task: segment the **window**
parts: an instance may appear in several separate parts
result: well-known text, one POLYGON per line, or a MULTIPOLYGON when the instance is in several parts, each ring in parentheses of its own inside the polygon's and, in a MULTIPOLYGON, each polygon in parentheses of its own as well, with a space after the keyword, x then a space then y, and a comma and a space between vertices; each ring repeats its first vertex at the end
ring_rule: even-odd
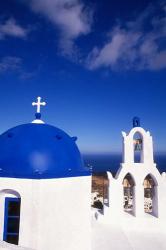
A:
POLYGON ((4 225, 4 231, 3 240, 9 243, 18 245, 19 237, 19 232, 20 214, 20 208, 21 200, 20 198, 16 198, 6 197, 5 200, 5 208, 4 225))

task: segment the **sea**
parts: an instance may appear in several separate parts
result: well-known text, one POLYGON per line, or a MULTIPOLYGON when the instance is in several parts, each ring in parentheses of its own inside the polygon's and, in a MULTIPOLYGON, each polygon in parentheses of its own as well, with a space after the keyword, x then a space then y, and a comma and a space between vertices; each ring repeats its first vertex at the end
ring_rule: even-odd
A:
MULTIPOLYGON (((84 154, 83 156, 84 162, 87 167, 92 169, 92 172, 100 173, 101 172, 110 171, 114 174, 115 174, 120 166, 120 163, 122 163, 122 155, 118 153, 113 153, 115 154, 84 154)), ((154 162, 155 162, 160 173, 165 172, 166 172, 166 154, 156 153, 154 156, 154 162)))

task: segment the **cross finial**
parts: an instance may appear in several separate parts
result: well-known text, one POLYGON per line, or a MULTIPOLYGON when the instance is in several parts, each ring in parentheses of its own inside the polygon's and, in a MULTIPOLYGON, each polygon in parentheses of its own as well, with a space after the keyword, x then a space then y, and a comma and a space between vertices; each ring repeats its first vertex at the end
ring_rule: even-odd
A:
POLYGON ((40 106, 45 106, 46 104, 46 102, 41 102, 41 97, 37 97, 37 102, 32 102, 32 106, 37 106, 37 113, 40 113, 40 106))
MULTIPOLYGON (((34 121, 39 121, 41 117, 41 115, 40 110, 41 106, 45 106, 46 104, 46 102, 41 102, 41 97, 37 97, 37 102, 32 102, 32 106, 37 106, 37 111, 35 115, 37 120, 34 121)), ((42 120, 41 122, 43 123, 42 120)))

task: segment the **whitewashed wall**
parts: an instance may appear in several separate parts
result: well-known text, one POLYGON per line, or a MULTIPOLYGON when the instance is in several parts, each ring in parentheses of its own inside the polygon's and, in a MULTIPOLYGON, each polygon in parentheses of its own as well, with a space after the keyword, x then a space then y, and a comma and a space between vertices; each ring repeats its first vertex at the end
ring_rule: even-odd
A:
POLYGON ((11 196, 21 196, 20 236, 19 239, 19 245, 37 250, 52 250, 57 248, 59 250, 91 250, 91 223, 90 219, 91 213, 90 209, 91 187, 91 176, 88 177, 78 177, 57 179, 41 180, 30 180, 6 178, 0 178, 0 201, 2 205, 0 212, 0 224, 2 225, 0 228, 0 239, 3 240, 4 209, 4 198, 11 196), (14 189, 18 193, 12 193, 14 189))
POLYGON ((153 201, 153 215, 151 216, 151 220, 158 220, 161 224, 166 223, 166 174, 161 175, 156 167, 153 157, 153 141, 149 131, 146 132, 142 127, 136 127, 132 129, 128 135, 124 132, 122 132, 123 138, 123 162, 120 167, 114 179, 111 174, 108 172, 109 184, 109 207, 104 206, 104 216, 101 216, 101 220, 107 223, 113 223, 120 224, 124 219, 129 218, 134 220, 141 219, 143 224, 146 223, 148 217, 144 210, 144 188, 143 183, 146 176, 150 174, 153 179, 155 183, 155 195, 153 201), (132 176, 135 184, 134 189, 133 213, 134 214, 130 215, 124 211, 123 204, 123 180, 128 173, 132 176), (141 134, 143 141, 143 145, 142 160, 139 164, 134 162, 134 154, 133 137, 136 132, 138 132, 141 134))

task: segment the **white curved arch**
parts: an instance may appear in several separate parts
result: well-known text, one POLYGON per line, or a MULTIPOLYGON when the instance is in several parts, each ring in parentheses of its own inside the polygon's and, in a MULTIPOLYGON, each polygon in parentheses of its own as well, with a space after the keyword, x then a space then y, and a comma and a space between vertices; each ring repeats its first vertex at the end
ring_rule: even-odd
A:
POLYGON ((144 185, 144 180, 146 179, 148 175, 151 176, 151 177, 153 180, 155 184, 155 186, 158 186, 158 182, 156 177, 151 173, 149 173, 145 175, 143 181, 142 185, 143 183, 144 185))
POLYGON ((123 185, 123 181, 127 175, 130 175, 133 181, 134 185, 135 186, 136 186, 136 182, 134 177, 133 174, 132 175, 129 171, 128 173, 124 173, 121 177, 122 182, 121 182, 123 185))
POLYGON ((1 193, 5 194, 9 194, 13 195, 18 198, 21 198, 20 194, 18 194, 20 193, 13 189, 3 189, 1 190, 0 191, 0 195, 1 193))
POLYGON ((137 132, 141 134, 143 138, 146 136, 150 136, 150 132, 149 131, 145 131, 142 127, 135 127, 129 132, 128 136, 131 137, 133 137, 136 132, 137 134, 137 132))
POLYGON ((133 127, 127 136, 125 133, 122 133, 123 137, 123 163, 127 164, 127 165, 135 163, 137 164, 138 163, 145 164, 151 166, 154 164, 153 151, 153 145, 152 136, 151 136, 149 131, 145 131, 142 127, 133 127), (142 141, 142 148, 140 152, 140 160, 139 162, 135 161, 135 157, 134 144, 134 137, 137 132, 140 136, 142 141))

